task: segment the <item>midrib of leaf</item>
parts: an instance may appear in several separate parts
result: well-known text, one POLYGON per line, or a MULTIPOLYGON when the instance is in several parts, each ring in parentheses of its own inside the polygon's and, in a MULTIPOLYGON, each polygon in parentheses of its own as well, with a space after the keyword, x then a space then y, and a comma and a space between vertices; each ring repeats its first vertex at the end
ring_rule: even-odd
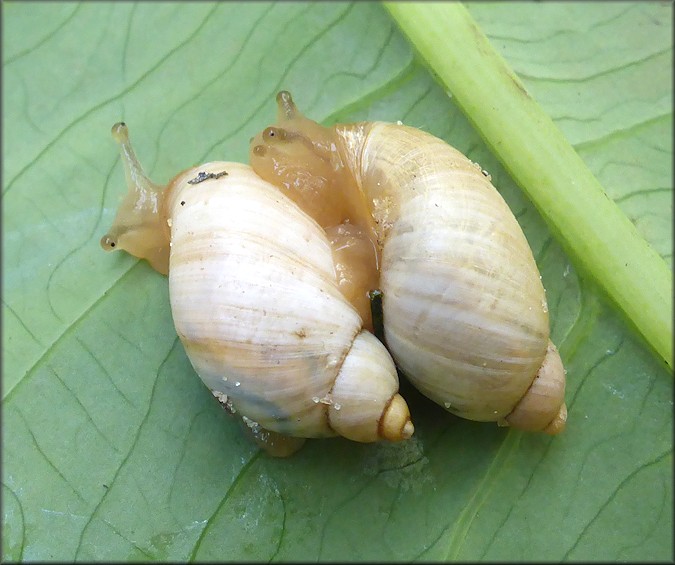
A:
POLYGON ((457 103, 510 173, 532 200, 554 235, 582 270, 590 274, 657 354, 672 368, 673 364, 672 321, 672 273, 663 259, 640 235, 634 225, 607 195, 599 183, 548 115, 531 99, 520 80, 494 49, 464 6, 459 3, 384 3, 386 7, 442 84, 454 94, 457 103))

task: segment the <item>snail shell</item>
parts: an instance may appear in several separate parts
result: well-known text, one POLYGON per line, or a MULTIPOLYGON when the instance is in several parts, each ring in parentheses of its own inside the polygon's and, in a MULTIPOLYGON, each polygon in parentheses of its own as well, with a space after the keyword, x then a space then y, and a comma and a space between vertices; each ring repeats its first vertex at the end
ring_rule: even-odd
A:
POLYGON ((290 199, 256 175, 248 165, 228 162, 212 162, 181 172, 164 187, 153 184, 143 173, 129 143, 126 126, 117 123, 112 133, 120 144, 130 190, 109 233, 102 240, 103 249, 124 249, 149 260, 158 271, 168 273, 171 308, 176 331, 194 368, 205 384, 233 411, 259 427, 258 439, 270 436, 279 444, 280 435, 304 438, 340 435, 356 441, 397 440, 410 437, 414 430, 405 401, 399 394, 396 367, 382 343, 362 327, 361 317, 338 289, 331 245, 324 231, 290 199))
MULTIPOLYGON (((278 123, 252 139, 251 164, 257 173, 306 206, 329 202, 338 189, 355 210, 346 221, 341 210, 329 217, 335 206, 320 204, 314 214, 327 230, 331 224, 355 223, 375 247, 379 280, 369 281, 383 291, 384 339, 395 361, 412 383, 424 394, 456 415, 478 421, 492 421, 522 429, 558 434, 564 427, 567 413, 564 401, 565 373, 557 350, 549 339, 548 308, 539 272, 524 234, 508 206, 482 170, 461 153, 434 136, 414 128, 381 122, 342 124, 327 129, 301 115, 287 92, 278 94, 278 123)), ((369 288, 365 287, 353 294, 364 294, 369 288)), ((361 265, 344 269, 358 271, 361 265)))

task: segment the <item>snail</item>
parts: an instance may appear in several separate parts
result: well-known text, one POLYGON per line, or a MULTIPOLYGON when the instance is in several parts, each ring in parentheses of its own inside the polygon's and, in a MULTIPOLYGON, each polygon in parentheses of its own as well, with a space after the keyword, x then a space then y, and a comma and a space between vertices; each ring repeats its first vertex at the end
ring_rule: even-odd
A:
POLYGON ((397 368, 426 396, 459 417, 553 435, 564 430, 567 414, 564 398, 565 372, 557 349, 550 340, 546 296, 533 255, 519 224, 488 176, 473 162, 443 141, 416 128, 383 122, 363 122, 325 127, 301 115, 288 92, 278 93, 278 121, 251 139, 249 165, 217 161, 186 170, 161 187, 147 179, 133 153, 124 124, 112 127, 125 164, 129 192, 101 246, 106 250, 124 249, 168 276, 171 306, 176 330, 198 375, 229 409, 238 413, 259 442, 273 454, 287 455, 299 447, 294 438, 340 435, 358 441, 409 439, 414 431, 406 401, 398 394, 397 368), (374 288, 381 291, 384 344, 374 337, 369 295, 374 288))
MULTIPOLYGON (((331 234, 335 224, 359 236, 361 246, 374 246, 375 256, 360 291, 352 289, 349 294, 362 297, 374 286, 382 291, 384 338, 396 364, 418 390, 454 414, 471 420, 490 421, 520 429, 555 434, 563 431, 568 413, 564 402, 565 372, 559 353, 549 338, 548 308, 541 278, 527 240, 510 209, 482 169, 444 141, 416 128, 383 122, 365 122, 324 127, 301 115, 288 92, 278 93, 278 124, 265 129, 251 142, 250 161, 255 172, 310 210, 331 234), (350 211, 346 218, 342 209, 333 203, 338 192, 350 211)), ((348 279, 364 268, 358 261, 350 267, 341 267, 348 279)))
POLYGON ((153 183, 144 173, 132 149, 125 123, 113 125, 112 135, 119 144, 129 190, 108 233, 100 241, 105 250, 123 250, 147 260, 155 270, 168 275, 171 310, 176 330, 190 361, 204 383, 231 413, 236 413, 257 442, 272 455, 286 456, 298 449, 306 438, 340 435, 356 441, 401 440, 412 436, 414 429, 406 402, 398 393, 398 376, 393 360, 382 343, 364 327, 359 314, 339 290, 330 242, 322 228, 292 201, 254 173, 248 165, 229 162, 211 162, 181 172, 164 187, 153 183))

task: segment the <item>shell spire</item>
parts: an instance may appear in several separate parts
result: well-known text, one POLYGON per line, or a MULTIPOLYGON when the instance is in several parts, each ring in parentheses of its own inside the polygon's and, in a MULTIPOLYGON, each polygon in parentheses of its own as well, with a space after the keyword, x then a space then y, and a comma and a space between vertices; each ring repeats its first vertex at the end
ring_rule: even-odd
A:
POLYGON ((552 435, 558 434, 564 430, 567 418, 567 408, 564 401, 565 383, 565 371, 558 350, 549 339, 546 355, 541 366, 528 390, 512 411, 500 424, 528 431, 540 431, 552 435))

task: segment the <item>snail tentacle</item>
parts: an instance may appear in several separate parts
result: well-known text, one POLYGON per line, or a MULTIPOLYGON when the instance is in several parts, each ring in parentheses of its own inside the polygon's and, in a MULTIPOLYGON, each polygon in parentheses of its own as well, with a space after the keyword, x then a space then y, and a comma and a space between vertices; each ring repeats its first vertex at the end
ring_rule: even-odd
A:
POLYGON ((124 122, 118 122, 112 128, 112 137, 119 145, 121 158, 124 168, 128 191, 119 208, 110 230, 102 237, 100 243, 105 251, 124 250, 136 257, 147 259, 153 268, 163 274, 168 274, 169 266, 169 231, 164 210, 164 202, 166 195, 166 187, 154 183, 145 173, 135 154, 129 138, 128 128, 124 122))

